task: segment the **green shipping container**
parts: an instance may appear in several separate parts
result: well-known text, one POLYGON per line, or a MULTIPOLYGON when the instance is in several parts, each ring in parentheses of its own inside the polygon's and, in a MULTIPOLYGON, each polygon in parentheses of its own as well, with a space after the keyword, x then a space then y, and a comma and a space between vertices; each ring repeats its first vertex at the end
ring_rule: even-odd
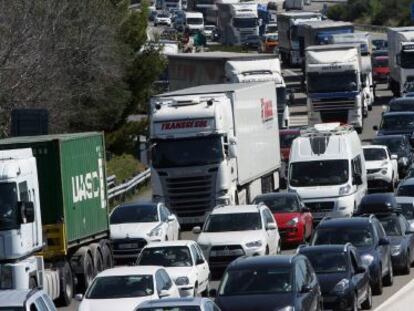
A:
POLYGON ((8 149, 31 148, 37 162, 42 222, 47 239, 46 256, 52 257, 56 255, 66 255, 70 248, 88 241, 92 241, 109 235, 109 225, 106 180, 104 138, 102 133, 84 133, 11 138, 0 140, 0 150, 8 149))

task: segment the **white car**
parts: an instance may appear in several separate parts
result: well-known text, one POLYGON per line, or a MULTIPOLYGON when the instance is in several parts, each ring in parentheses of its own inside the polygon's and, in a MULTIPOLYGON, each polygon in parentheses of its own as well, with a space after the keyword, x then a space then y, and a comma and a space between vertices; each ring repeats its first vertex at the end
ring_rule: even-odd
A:
POLYGON ((209 284, 210 270, 207 262, 201 250, 195 241, 187 240, 181 240, 179 241, 170 241, 150 244, 143 249, 137 261, 137 265, 158 265, 164 267, 172 278, 180 291, 182 297, 196 296, 200 295, 207 296, 209 288, 209 284))
POLYGON ((164 25, 171 26, 172 23, 171 18, 169 14, 165 12, 162 12, 157 14, 154 19, 154 26, 160 25, 164 25))
POLYGON ((176 216, 170 212, 163 203, 144 202, 142 203, 131 203, 121 205, 114 209, 110 216, 110 233, 113 249, 113 254, 114 258, 117 262, 124 261, 136 261, 137 257, 144 246, 150 243, 171 240, 177 240, 179 237, 180 226, 176 216))
POLYGON ((133 310, 141 303, 149 300, 165 298, 167 297, 174 298, 179 298, 179 291, 164 268, 157 266, 147 266, 143 267, 137 266, 132 266, 128 267, 121 267, 109 269, 102 272, 97 275, 87 290, 84 297, 82 294, 77 294, 75 299, 81 302, 77 311, 107 311, 120 310, 124 311, 133 310))
POLYGON ((367 172, 368 188, 371 190, 378 189, 382 189, 388 191, 393 192, 395 185, 399 182, 398 164, 397 160, 398 156, 396 155, 391 155, 388 147, 381 145, 369 145, 367 146, 363 146, 364 157, 365 159, 365 164, 367 172))
POLYGON ((272 214, 268 207, 262 204, 256 205, 222 206, 217 207, 211 212, 206 221, 202 230, 198 227, 193 227, 193 233, 199 234, 197 241, 209 263, 210 269, 219 268, 224 268, 232 261, 236 258, 241 256, 274 255, 280 252, 280 237, 276 223, 272 214))

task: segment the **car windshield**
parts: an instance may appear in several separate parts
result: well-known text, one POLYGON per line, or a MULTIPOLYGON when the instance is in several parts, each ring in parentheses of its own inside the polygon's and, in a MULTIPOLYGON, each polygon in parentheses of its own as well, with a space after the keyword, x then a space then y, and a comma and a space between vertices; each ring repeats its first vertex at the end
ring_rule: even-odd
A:
POLYGON ((401 137, 396 138, 384 136, 384 137, 377 138, 373 139, 372 144, 377 145, 383 145, 387 146, 391 153, 394 154, 400 155, 402 153, 403 149, 403 141, 401 137))
POLYGON ((18 227, 19 225, 17 211, 17 199, 18 201, 17 192, 17 187, 16 183, 0 183, 0 230, 5 230, 14 229, 18 227))
POLYGON ((414 197, 414 185, 400 185, 397 190, 397 196, 403 196, 414 197))
POLYGON ((340 252, 341 253, 325 252, 305 252, 304 255, 308 258, 312 265, 316 273, 320 274, 331 273, 338 273, 347 271, 347 262, 344 253, 340 252))
POLYGON ((110 217, 110 223, 113 224, 129 223, 150 222, 157 222, 158 218, 157 207, 152 205, 125 205, 119 207, 114 210, 110 217))
POLYGON ((386 130, 401 130, 405 131, 409 130, 414 129, 414 114, 404 114, 400 115, 384 115, 381 124, 381 129, 386 130))
POLYGON ((346 183, 349 178, 349 167, 347 160, 328 160, 324 161, 319 161, 297 162, 291 164, 290 169, 290 177, 289 181, 291 186, 296 187, 308 187, 317 186, 338 185, 346 183))
POLYGON ((411 220, 414 219, 414 207, 413 202, 409 203, 399 203, 398 205, 401 210, 402 210, 402 214, 404 215, 407 220, 411 220))
POLYGON ((203 19, 201 18, 187 18, 186 21, 187 19, 187 24, 196 25, 202 25, 203 23, 203 19))
POLYGON ((392 102, 389 106, 389 111, 392 112, 412 111, 414 111, 414 101, 395 101, 397 102, 392 102))
POLYGON ((153 279, 152 275, 123 275, 121 276, 113 276, 97 277, 90 286, 85 295, 86 299, 111 299, 126 298, 141 297, 153 295, 154 291, 153 279))
POLYGON ((260 196, 256 198, 255 199, 253 203, 256 204, 262 202, 274 213, 286 213, 299 212, 300 208, 299 203, 296 197, 292 195, 280 195, 282 196, 260 197, 260 196))
POLYGON ((257 213, 243 213, 221 214, 214 214, 209 216, 207 220, 204 228, 204 232, 215 232, 238 231, 259 230, 262 228, 260 215, 257 211, 257 213))
POLYGON ((249 28, 256 27, 258 22, 259 21, 255 18, 233 18, 233 26, 237 28, 249 28))
POLYGON ((280 147, 283 148, 290 148, 292 144, 293 140, 299 136, 299 133, 294 133, 290 134, 281 134, 280 137, 280 147))
POLYGON ((192 266, 192 259, 188 247, 184 246, 174 246, 168 247, 155 247, 145 248, 140 255, 137 262, 138 265, 154 265, 166 267, 188 267, 192 266))
POLYGON ((172 140, 160 140, 156 142, 152 152, 152 165, 156 168, 171 168, 176 167, 197 166, 213 164, 219 163, 224 158, 221 137, 217 136, 211 136, 209 137, 202 137, 172 140))
POLYGON ((310 93, 318 93, 341 92, 348 92, 357 91, 358 86, 357 83, 358 80, 356 72, 350 71, 352 72, 341 72, 341 74, 335 73, 323 73, 321 74, 313 72, 308 73, 308 89, 310 93))
POLYGON ((160 13, 156 16, 158 17, 163 18, 169 18, 169 15, 165 13, 160 13))
POLYGON ((381 218, 383 217, 379 218, 379 219, 385 231, 388 236, 401 236, 402 234, 402 230, 401 225, 398 218, 396 217, 391 217, 381 218))
POLYGON ((270 42, 277 42, 278 40, 278 36, 276 35, 268 35, 267 37, 267 41, 270 42))
POLYGON ((290 267, 278 267, 273 267, 258 269, 228 270, 223 277, 219 290, 219 295, 222 296, 247 295, 258 295, 278 293, 287 293, 292 291, 292 281, 290 267))
POLYGON ((137 311, 201 311, 200 307, 198 306, 169 306, 167 307, 163 307, 145 308, 139 308, 135 310, 137 311))
POLYGON ((368 161, 376 161, 387 160, 387 154, 385 150, 381 148, 364 148, 363 151, 365 160, 368 161))
POLYGON ((360 227, 340 227, 336 228, 328 228, 318 229, 312 239, 312 245, 340 244, 352 243, 356 247, 367 247, 373 245, 373 236, 370 230, 366 228, 360 227))

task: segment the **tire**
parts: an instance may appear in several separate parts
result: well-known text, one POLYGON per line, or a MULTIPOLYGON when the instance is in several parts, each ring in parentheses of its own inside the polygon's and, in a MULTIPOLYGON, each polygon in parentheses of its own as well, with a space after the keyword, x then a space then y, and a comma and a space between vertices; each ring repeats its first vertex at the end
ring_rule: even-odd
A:
POLYGON ((410 274, 411 266, 410 258, 410 254, 411 253, 407 252, 406 257, 406 263, 402 270, 401 269, 402 274, 408 275, 410 274))
POLYGON ((193 295, 193 297, 198 297, 199 296, 198 291, 198 285, 199 284, 195 283, 193 295))
POLYGON ((390 258, 389 269, 389 270, 388 274, 384 277, 383 284, 386 286, 392 286, 393 284, 393 270, 391 260, 390 258))
POLYGON ((97 243, 93 243, 89 245, 92 253, 92 257, 95 271, 95 275, 94 276, 104 270, 103 265, 103 260, 101 248, 99 244, 97 243))
POLYGON ((58 268, 60 284, 60 294, 56 301, 59 306, 69 306, 71 302, 74 292, 74 286, 72 270, 69 263, 67 261, 63 261, 63 262, 58 263, 57 268, 58 268))
POLYGON ((99 244, 101 244, 101 248, 103 263, 103 269, 105 270, 113 267, 114 263, 113 262, 112 250, 111 248, 108 240, 104 240, 99 244))
POLYGON ((210 288, 209 287, 209 283, 208 281, 206 288, 201 294, 202 297, 208 297, 209 295, 210 288))
POLYGON ((265 255, 269 255, 269 248, 270 247, 266 246, 265 255))
POLYGON ((95 269, 93 264, 93 260, 91 255, 90 252, 84 252, 81 257, 81 261, 82 273, 78 275, 79 284, 79 288, 81 292, 85 292, 86 290, 92 282, 95 273, 95 269))
MULTIPOLYGON (((378 277, 378 282, 374 284, 372 284, 372 293, 375 295, 382 295, 383 291, 383 284, 382 279, 381 272, 380 272, 378 277)), ((382 267, 380 267, 380 271, 381 271, 382 271, 382 267)))
POLYGON ((371 287, 372 286, 368 285, 368 294, 366 299, 361 305, 362 309, 367 310, 373 309, 372 308, 372 292, 371 287))

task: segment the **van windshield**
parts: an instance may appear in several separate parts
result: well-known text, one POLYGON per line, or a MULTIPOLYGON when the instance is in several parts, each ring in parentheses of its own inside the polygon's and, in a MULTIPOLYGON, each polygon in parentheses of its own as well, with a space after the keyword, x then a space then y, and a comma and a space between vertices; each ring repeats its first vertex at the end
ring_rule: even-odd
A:
POLYGON ((349 179, 349 165, 347 160, 327 160, 325 161, 313 161, 292 163, 290 167, 290 185, 294 187, 306 187, 319 186, 338 185, 346 183, 349 179))

